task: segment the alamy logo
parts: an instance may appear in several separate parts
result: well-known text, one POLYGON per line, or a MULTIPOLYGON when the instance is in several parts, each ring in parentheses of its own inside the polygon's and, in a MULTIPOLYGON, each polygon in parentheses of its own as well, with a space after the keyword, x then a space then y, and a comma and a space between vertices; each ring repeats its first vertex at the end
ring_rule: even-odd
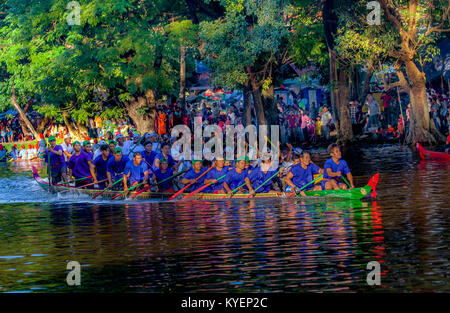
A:
POLYGON ((370 10, 371 10, 367 16, 367 23, 372 26, 377 25, 381 25, 381 7, 379 2, 377 1, 371 1, 367 3, 367 9, 370 10))
POLYGON ((80 286, 81 282, 81 267, 79 262, 75 261, 71 261, 67 263, 67 265, 66 269, 71 271, 67 274, 66 281, 69 286, 80 286))
POLYGON ((67 22, 67 24, 71 26, 76 25, 81 25, 81 20, 80 15, 81 9, 80 11, 80 6, 79 2, 75 1, 71 1, 67 4, 66 9, 69 10, 70 10, 66 18, 67 22))
POLYGON ((381 279, 380 275, 381 275, 380 267, 380 263, 376 261, 372 261, 367 264, 367 270, 370 270, 370 272, 368 273, 366 281, 369 286, 380 285, 381 285, 381 279))

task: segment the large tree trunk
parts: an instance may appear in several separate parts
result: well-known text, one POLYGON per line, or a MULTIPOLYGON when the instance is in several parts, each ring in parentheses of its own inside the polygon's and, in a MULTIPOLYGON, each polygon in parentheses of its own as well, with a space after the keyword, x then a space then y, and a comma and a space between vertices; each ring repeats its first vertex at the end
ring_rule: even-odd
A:
POLYGON ((80 140, 84 140, 85 137, 83 135, 77 128, 75 124, 73 122, 69 112, 67 111, 62 111, 62 114, 65 126, 66 126, 70 135, 76 139, 80 140))
POLYGON ((186 47, 183 45, 181 45, 180 50, 180 90, 179 97, 181 101, 183 107, 185 106, 186 82, 186 47))
POLYGON ((344 143, 353 139, 353 134, 349 109, 348 107, 349 99, 349 89, 350 81, 348 73, 343 69, 338 69, 338 65, 336 51, 329 49, 330 57, 330 79, 332 87, 331 96, 331 102, 333 107, 334 119, 336 127, 338 131, 338 142, 344 143))
POLYGON ((44 118, 40 120, 38 125, 37 126, 37 131, 39 134, 43 134, 45 129, 45 128, 50 121, 51 120, 47 117, 44 117, 44 118))
POLYGON ((252 95, 250 87, 249 88, 248 84, 243 87, 243 110, 244 108, 243 117, 243 121, 242 121, 244 126, 247 126, 251 124, 251 117, 252 99, 252 95))
POLYGON ((362 85, 361 90, 358 97, 358 101, 363 104, 369 92, 370 88, 370 82, 374 73, 374 71, 372 68, 368 68, 366 74, 364 78, 364 81, 362 85))
POLYGON ((76 122, 75 123, 76 127, 77 126, 80 136, 84 139, 88 137, 89 137, 89 131, 87 127, 83 124, 76 122))
POLYGON ((149 132, 154 132, 155 127, 156 107, 156 103, 155 94, 153 90, 148 90, 144 95, 132 96, 132 100, 125 102, 126 111, 136 125, 137 129, 142 133, 149 132))
POLYGON ((254 103, 256 114, 256 118, 258 125, 267 125, 267 122, 265 116, 263 100, 262 94, 260 88, 256 88, 258 89, 252 91, 252 92, 254 103))
MULTIPOLYGON (((39 135, 31 123, 28 119, 18 103, 17 103, 14 83, 13 82, 12 89, 12 95, 11 100, 15 109, 18 111, 21 121, 23 121, 27 127, 31 132, 35 138, 35 139, 39 139, 39 135)), ((24 135, 25 136, 27 132, 27 131, 23 129, 24 135)))
POLYGON ((409 132, 406 138, 406 142, 410 144, 414 144, 418 142, 426 142, 433 144, 445 140, 444 136, 438 131, 430 118, 430 115, 427 101, 426 88, 426 78, 424 73, 419 70, 413 61, 407 61, 405 64, 406 73, 410 87, 409 91, 411 108, 410 111, 410 121, 409 132))

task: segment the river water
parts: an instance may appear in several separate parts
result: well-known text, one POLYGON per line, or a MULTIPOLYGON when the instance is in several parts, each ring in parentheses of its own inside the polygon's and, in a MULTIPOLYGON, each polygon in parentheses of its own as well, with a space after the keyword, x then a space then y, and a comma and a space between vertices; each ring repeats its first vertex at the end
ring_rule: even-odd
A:
MULTIPOLYGON (((366 184, 371 175, 380 172, 376 200, 342 201, 299 199, 260 199, 169 202, 143 202, 90 200, 87 196, 71 194, 52 195, 40 188, 32 177, 30 165, 0 165, 0 292, 304 292, 336 292, 449 291, 450 163, 423 161, 408 147, 397 145, 381 145, 350 150, 344 154, 359 186, 366 184), (81 286, 68 286, 66 265, 70 260, 81 263, 81 286), (367 282, 367 264, 372 261, 380 262, 381 285, 370 286, 367 282)), ((321 167, 327 156, 325 150, 315 150, 312 158, 321 167)))

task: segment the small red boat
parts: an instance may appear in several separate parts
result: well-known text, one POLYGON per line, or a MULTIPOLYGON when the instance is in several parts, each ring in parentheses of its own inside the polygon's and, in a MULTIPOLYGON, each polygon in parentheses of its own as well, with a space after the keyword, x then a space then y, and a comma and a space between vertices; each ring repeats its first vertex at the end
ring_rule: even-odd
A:
POLYGON ((418 143, 417 142, 416 146, 419 151, 421 158, 425 160, 433 160, 446 161, 450 161, 450 154, 442 152, 438 152, 427 150, 424 148, 418 143))

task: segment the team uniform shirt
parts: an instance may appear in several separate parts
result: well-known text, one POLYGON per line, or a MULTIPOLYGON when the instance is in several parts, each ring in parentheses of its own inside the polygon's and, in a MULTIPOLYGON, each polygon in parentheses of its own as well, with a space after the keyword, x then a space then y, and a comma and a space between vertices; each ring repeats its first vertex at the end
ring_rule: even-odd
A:
POLYGON ((148 164, 146 164, 152 166, 154 163, 155 158, 157 154, 156 152, 152 151, 151 152, 149 156, 145 150, 142 154, 142 156, 148 164))
MULTIPOLYGON (((65 160, 63 155, 60 156, 52 152, 50 152, 50 162, 51 172, 55 173, 59 173, 60 169, 61 169, 65 168, 66 164, 65 160)), ((44 156, 44 159, 47 164, 49 159, 48 151, 47 149, 44 156)), ((62 147, 60 145, 56 145, 54 149, 52 150, 57 151, 62 151, 62 147)))
POLYGON ((111 157, 108 161, 107 166, 107 172, 109 172, 112 178, 123 173, 127 164, 131 161, 130 160, 127 156, 122 155, 122 156, 121 160, 117 162, 115 159, 115 157, 111 157))
MULTIPOLYGON (((245 178, 248 174, 248 170, 244 170, 240 173, 237 172, 235 168, 228 170, 227 176, 224 178, 224 182, 226 182, 230 189, 233 190, 245 183, 245 178)), ((246 188, 245 184, 242 188, 246 189, 246 188)))
POLYGON ((325 185, 328 180, 334 179, 338 182, 342 179, 339 177, 332 177, 328 176, 327 172, 327 168, 330 168, 332 172, 336 173, 336 172, 340 171, 342 175, 345 175, 351 172, 348 166, 346 161, 342 159, 339 160, 339 164, 335 163, 331 157, 330 159, 329 159, 325 162, 324 167, 324 171, 322 185, 322 189, 324 189, 325 185))
POLYGON ((164 158, 168 160, 168 167, 173 167, 171 166, 175 165, 175 162, 171 154, 168 154, 167 158, 165 157, 164 156, 162 152, 160 152, 155 156, 153 164, 152 164, 155 169, 156 169, 155 162, 157 159, 160 160, 164 158))
POLYGON ((142 153, 146 150, 145 149, 141 144, 134 144, 133 141, 130 140, 125 142, 124 143, 122 150, 123 155, 127 156, 131 159, 136 151, 142 153))
POLYGON ((141 162, 138 166, 134 165, 134 164, 133 160, 130 160, 126 165, 124 171, 124 175, 129 175, 129 176, 128 180, 130 184, 132 184, 136 182, 140 183, 141 182, 145 179, 145 172, 148 172, 148 167, 145 163, 141 161, 141 162))
MULTIPOLYGON (((168 167, 164 173, 162 173, 160 169, 158 169, 154 171, 154 175, 156 176, 157 182, 159 182, 173 175, 173 169, 169 167, 168 167)), ((169 179, 160 184, 158 184, 160 192, 161 191, 163 191, 173 187, 173 178, 171 179, 169 179)))
MULTIPOLYGON (((206 175, 205 179, 209 180, 212 179, 217 179, 221 177, 226 174, 228 173, 229 167, 228 166, 224 166, 221 171, 219 171, 215 168, 211 169, 206 175)), ((223 178, 218 182, 209 186, 205 192, 215 193, 218 190, 224 189, 223 184, 225 178, 223 178)))
MULTIPOLYGON (((61 146, 63 149, 63 151, 68 151, 66 152, 70 154, 73 155, 75 151, 74 150, 73 146, 71 144, 67 145, 64 141, 61 145, 61 146)), ((69 160, 69 158, 64 154, 65 161, 68 162, 69 160)))
POLYGON ((251 183, 254 190, 259 193, 268 193, 271 189, 273 177, 272 177, 276 172, 277 174, 277 170, 273 168, 269 168, 269 169, 265 174, 262 170, 261 167, 257 167, 250 172, 247 177, 248 177, 251 183))
POLYGON ((108 155, 107 159, 105 160, 104 161, 102 154, 94 159, 93 163, 96 169, 97 180, 103 180, 107 178, 107 165, 110 159, 114 157, 112 155, 108 155))
POLYGON ((28 150, 24 149, 20 151, 19 154, 19 155, 22 160, 26 160, 27 158, 27 151, 28 150))
POLYGON ((76 179, 91 176, 90 170, 89 161, 92 161, 92 157, 91 154, 87 153, 83 150, 81 150, 79 155, 73 154, 68 163, 68 168, 72 170, 73 175, 76 179))
MULTIPOLYGON (((320 168, 316 165, 312 163, 309 164, 305 170, 300 163, 291 167, 290 171, 293 175, 292 181, 295 186, 299 188, 301 188, 307 184, 314 180, 314 174, 319 174, 320 168)), ((314 185, 312 184, 305 188, 305 190, 308 190, 313 189, 314 185)))
MULTIPOLYGON (((195 179, 204 173, 207 169, 208 168, 201 168, 200 172, 198 173, 195 172, 194 168, 192 168, 188 170, 184 177, 184 179, 195 179)), ((193 184, 188 188, 192 191, 193 191, 203 186, 206 174, 199 179, 193 184)))

